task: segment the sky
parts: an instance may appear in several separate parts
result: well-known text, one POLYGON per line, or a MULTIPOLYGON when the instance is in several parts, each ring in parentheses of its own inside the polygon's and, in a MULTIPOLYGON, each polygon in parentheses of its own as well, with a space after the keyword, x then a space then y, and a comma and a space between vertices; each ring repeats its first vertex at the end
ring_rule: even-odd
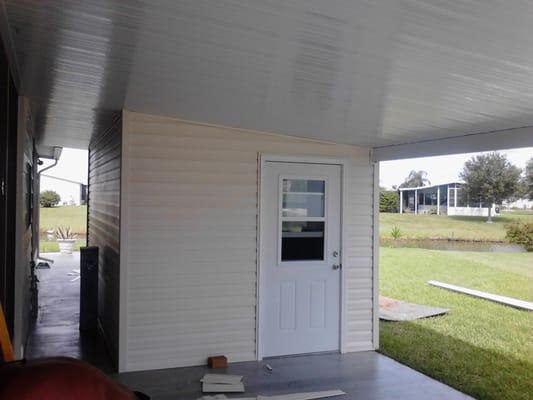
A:
MULTIPOLYGON (((459 179, 459 174, 465 162, 473 156, 480 153, 468 153, 464 154, 419 158, 381 162, 380 165, 380 185, 389 189, 394 185, 400 185, 408 175, 411 170, 423 170, 428 172, 428 178, 432 184, 451 182, 459 179)), ((45 174, 79 182, 86 184, 88 171, 88 154, 87 150, 64 148, 57 166, 45 172, 45 174)), ((507 150, 500 151, 500 153, 506 154, 509 160, 518 167, 523 169, 528 159, 533 157, 533 147, 507 150)), ((44 165, 48 165, 51 162, 47 160, 44 165)))
MULTIPOLYGON (((88 172, 88 150, 83 150, 67 148, 63 148, 60 158, 57 165, 49 170, 45 171, 44 174, 65 179, 67 179, 85 184, 87 184, 88 172)), ((51 164, 52 160, 43 160, 44 164, 39 168, 41 169, 51 164)))
MULTIPOLYGON (((467 153, 452 155, 416 158, 401 160, 380 162, 380 186, 391 189, 393 185, 398 185, 402 183, 409 174, 410 170, 423 170, 427 172, 429 181, 433 184, 440 184, 459 180, 459 174, 463 167, 465 162, 474 156, 482 153, 467 153)), ((533 147, 498 151, 499 153, 507 155, 508 160, 517 167, 524 169, 528 159, 533 158, 533 147)))

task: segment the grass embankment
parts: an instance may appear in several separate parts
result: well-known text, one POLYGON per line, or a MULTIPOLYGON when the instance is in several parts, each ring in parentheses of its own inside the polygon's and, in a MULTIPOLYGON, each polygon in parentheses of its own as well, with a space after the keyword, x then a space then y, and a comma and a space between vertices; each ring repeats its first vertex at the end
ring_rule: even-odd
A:
POLYGON ((533 253, 487 253, 436 251, 407 248, 381 248, 380 290, 383 295, 420 304, 449 308, 450 312, 446 316, 407 322, 380 322, 380 346, 383 353, 401 362, 479 399, 500 400, 529 400, 533 391, 533 318, 530 312, 515 309, 487 301, 429 286, 426 281, 432 279, 526 300, 533 301, 533 253))
POLYGON ((399 227, 403 239, 448 239, 474 241, 505 241, 505 225, 518 220, 533 222, 533 213, 521 212, 510 212, 494 218, 494 222, 491 224, 486 223, 486 217, 475 217, 424 215, 380 213, 380 234, 381 238, 391 238, 391 231, 394 226, 399 227))
MULTIPOLYGON (((87 206, 60 206, 62 207, 44 208, 40 208, 40 235, 41 239, 39 245, 41 253, 54 252, 59 252, 59 244, 55 241, 50 241, 46 240, 46 231, 50 230, 54 230, 58 227, 65 227, 70 226, 73 231, 82 237, 86 235, 87 206)), ((85 239, 78 239, 75 245, 75 250, 79 250, 80 246, 85 246, 85 239)))

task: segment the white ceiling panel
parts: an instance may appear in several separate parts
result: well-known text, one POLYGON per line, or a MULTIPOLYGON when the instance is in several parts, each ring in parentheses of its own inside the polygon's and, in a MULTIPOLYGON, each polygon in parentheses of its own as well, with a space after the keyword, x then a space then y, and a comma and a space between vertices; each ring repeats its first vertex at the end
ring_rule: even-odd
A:
POLYGON ((533 126, 533 2, 522 0, 149 0, 3 0, 7 17, 9 39, 21 80, 22 92, 31 98, 39 130, 41 145, 86 147, 93 132, 104 127, 118 110, 124 109, 205 122, 372 147, 386 146, 453 136, 533 126))

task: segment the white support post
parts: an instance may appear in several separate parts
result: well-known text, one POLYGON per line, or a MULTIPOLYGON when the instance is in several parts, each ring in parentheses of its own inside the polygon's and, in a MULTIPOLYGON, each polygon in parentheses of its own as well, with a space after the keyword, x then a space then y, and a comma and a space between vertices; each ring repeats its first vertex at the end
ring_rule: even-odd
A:
POLYGON ((457 187, 455 187, 454 190, 454 208, 458 207, 457 206, 457 187))
POLYGON ((402 214, 403 212, 403 191, 400 191, 400 198, 399 213, 402 214))
POLYGON ((437 189, 437 215, 440 215, 440 186, 438 186, 437 189))
POLYGON ((418 192, 415 188, 415 194, 414 198, 415 196, 414 202, 415 208, 414 212, 415 210, 415 215, 418 214, 418 192))

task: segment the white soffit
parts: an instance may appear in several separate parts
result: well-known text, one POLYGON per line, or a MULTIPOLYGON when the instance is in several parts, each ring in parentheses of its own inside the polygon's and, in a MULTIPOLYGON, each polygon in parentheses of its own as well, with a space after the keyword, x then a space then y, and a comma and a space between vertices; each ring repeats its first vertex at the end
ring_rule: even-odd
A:
POLYGON ((524 0, 291 0, 183 0, 178 2, 169 0, 89 0, 81 1, 3 0, 9 26, 7 39, 16 57, 23 93, 31 98, 42 145, 86 147, 92 133, 106 125, 121 108, 153 114, 370 147, 380 147, 483 132, 503 131, 533 125, 533 2, 524 0))

